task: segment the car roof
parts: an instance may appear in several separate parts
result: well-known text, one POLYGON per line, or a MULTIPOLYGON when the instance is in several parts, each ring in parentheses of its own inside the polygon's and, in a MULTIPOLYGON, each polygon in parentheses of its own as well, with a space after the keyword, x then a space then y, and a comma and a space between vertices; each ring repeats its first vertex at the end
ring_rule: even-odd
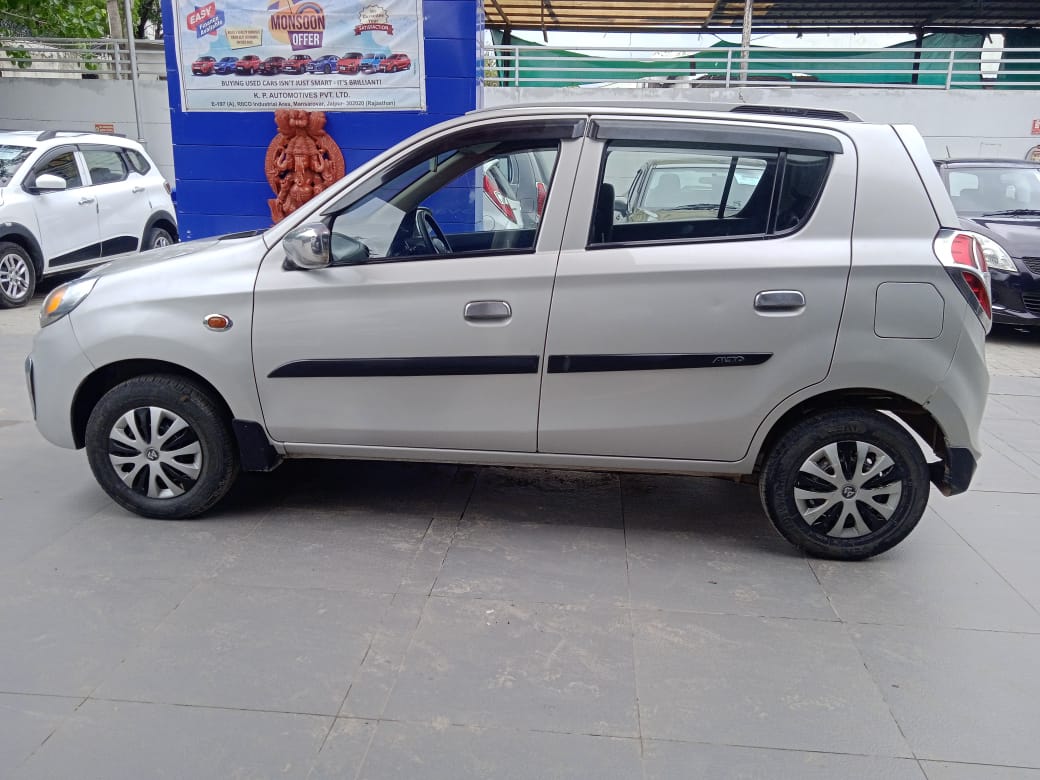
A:
POLYGON ((44 148, 52 146, 58 146, 73 141, 81 143, 113 145, 142 151, 140 145, 134 141, 123 136, 108 134, 100 134, 87 131, 67 130, 8 130, 0 132, 0 144, 8 144, 44 148))
POLYGON ((965 166, 976 167, 981 166, 1004 167, 1040 168, 1040 162, 1025 160, 1014 158, 947 158, 934 160, 936 164, 947 166, 965 166))
POLYGON ((538 103, 524 103, 473 110, 470 115, 561 113, 567 112, 628 114, 634 116, 684 117, 697 118, 709 117, 718 119, 720 114, 728 114, 733 120, 761 120, 767 117, 776 121, 788 121, 809 126, 824 126, 838 128, 851 122, 861 122, 860 118, 852 112, 834 109, 739 103, 708 103, 681 101, 649 101, 617 100, 613 101, 558 101, 538 103))

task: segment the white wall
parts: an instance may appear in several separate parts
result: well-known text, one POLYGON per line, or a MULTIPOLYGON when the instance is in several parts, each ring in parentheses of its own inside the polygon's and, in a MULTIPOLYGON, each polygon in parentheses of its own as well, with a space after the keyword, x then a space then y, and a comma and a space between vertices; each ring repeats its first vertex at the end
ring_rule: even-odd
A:
MULTIPOLYGON (((56 129, 94 131, 95 123, 114 124, 115 132, 131 138, 138 138, 134 109, 132 83, 127 80, 32 78, 0 78, 0 129, 56 129)), ((142 122, 140 139, 168 181, 174 183, 169 101, 166 81, 151 80, 138 82, 142 122)))
POLYGON ((570 100, 627 100, 632 101, 765 104, 848 110, 858 115, 865 121, 915 125, 923 135, 933 157, 966 157, 975 156, 1025 158, 1029 149, 1040 143, 1040 135, 1031 135, 1032 120, 1040 118, 1040 90, 959 90, 784 87, 640 89, 612 88, 531 88, 489 87, 484 90, 485 107, 491 107, 518 103, 570 100))

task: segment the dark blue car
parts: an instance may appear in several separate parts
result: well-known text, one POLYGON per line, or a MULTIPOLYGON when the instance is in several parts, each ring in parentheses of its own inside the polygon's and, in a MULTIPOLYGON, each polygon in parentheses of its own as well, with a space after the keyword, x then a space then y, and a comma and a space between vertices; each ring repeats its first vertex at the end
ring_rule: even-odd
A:
POLYGON ((228 56, 220 59, 214 66, 214 72, 221 75, 234 74, 238 58, 233 56, 228 56))
POLYGON ((307 73, 319 73, 330 74, 336 71, 339 59, 338 55, 325 55, 313 60, 307 64, 307 73))

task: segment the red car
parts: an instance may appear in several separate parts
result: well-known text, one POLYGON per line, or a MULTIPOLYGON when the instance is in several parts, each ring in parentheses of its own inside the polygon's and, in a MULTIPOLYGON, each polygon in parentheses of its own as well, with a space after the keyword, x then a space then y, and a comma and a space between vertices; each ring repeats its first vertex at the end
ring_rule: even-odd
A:
POLYGON ((260 65, 260 72, 265 75, 277 75, 281 73, 285 63, 285 58, 280 56, 271 56, 264 60, 260 65))
POLYGON ((339 59, 337 69, 340 74, 358 74, 361 62, 364 58, 364 54, 360 52, 348 52, 339 59))
POLYGON ((409 56, 403 53, 393 53, 382 60, 378 67, 379 72, 387 73, 396 72, 403 70, 407 70, 411 68, 411 62, 409 56))
POLYGON ((239 59, 235 66, 235 73, 242 75, 254 75, 259 72, 261 65, 261 60, 259 56, 252 54, 246 55, 239 59))
POLYGON ((213 56, 203 56, 192 62, 191 71, 193 75, 211 75, 214 71, 216 60, 213 56))
POLYGON ((304 54, 296 54, 291 57, 286 59, 282 68, 282 73, 303 74, 307 72, 308 66, 311 62, 312 58, 308 55, 304 54))

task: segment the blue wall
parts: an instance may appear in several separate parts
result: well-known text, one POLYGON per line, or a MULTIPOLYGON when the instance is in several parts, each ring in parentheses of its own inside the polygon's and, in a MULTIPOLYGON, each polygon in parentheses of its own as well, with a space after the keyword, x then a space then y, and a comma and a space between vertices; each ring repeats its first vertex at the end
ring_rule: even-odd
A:
MULTIPOLYGON (((265 178, 263 167, 267 147, 277 131, 273 112, 182 112, 173 29, 177 25, 171 0, 163 0, 163 26, 168 32, 165 49, 169 89, 179 229, 183 240, 271 226, 268 201, 275 196, 265 178)), ((342 150, 348 172, 419 130, 477 108, 483 69, 478 47, 484 24, 480 0, 423 0, 427 111, 423 112, 328 112, 326 130, 342 150)))

